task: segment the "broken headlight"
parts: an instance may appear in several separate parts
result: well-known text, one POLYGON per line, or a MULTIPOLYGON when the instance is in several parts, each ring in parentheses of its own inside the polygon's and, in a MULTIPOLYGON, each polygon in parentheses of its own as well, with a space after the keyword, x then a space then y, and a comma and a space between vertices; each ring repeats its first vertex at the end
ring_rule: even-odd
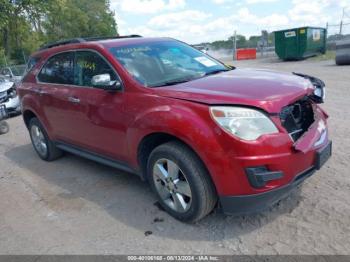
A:
POLYGON ((325 99, 326 92, 325 89, 325 84, 321 79, 307 75, 299 73, 293 73, 293 74, 304 78, 309 80, 314 87, 313 95, 310 96, 310 99, 317 103, 324 103, 325 99))
POLYGON ((324 85, 323 87, 316 87, 315 85, 315 89, 313 93, 314 94, 314 98, 313 99, 315 102, 322 103, 325 101, 325 97, 326 93, 324 85))
POLYGON ((17 92, 16 90, 15 83, 7 92, 8 97, 11 98, 15 98, 17 96, 17 92))
POLYGON ((263 113, 257 110, 249 108, 242 107, 224 106, 214 106, 210 108, 210 113, 215 122, 223 129, 227 132, 241 139, 251 141, 256 140, 263 135, 277 133, 278 130, 272 121, 263 113))

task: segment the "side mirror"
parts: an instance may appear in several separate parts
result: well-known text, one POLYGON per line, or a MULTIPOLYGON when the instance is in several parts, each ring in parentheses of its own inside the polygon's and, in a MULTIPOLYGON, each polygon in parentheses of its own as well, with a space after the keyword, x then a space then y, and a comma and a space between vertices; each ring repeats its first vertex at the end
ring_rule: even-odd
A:
POLYGON ((108 74, 102 74, 93 76, 91 80, 91 83, 94 87, 103 89, 109 91, 116 91, 121 90, 122 86, 120 81, 119 80, 111 81, 111 79, 110 74, 106 73, 108 74))

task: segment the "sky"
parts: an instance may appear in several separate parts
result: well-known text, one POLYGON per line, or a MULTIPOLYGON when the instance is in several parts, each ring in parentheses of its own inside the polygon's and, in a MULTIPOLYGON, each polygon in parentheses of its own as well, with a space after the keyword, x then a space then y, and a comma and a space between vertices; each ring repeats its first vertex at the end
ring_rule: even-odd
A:
MULTIPOLYGON (((233 35, 234 31, 245 36, 260 35, 262 29, 271 32, 276 30, 304 26, 318 26, 325 27, 327 23, 338 24, 342 18, 342 11, 345 7, 346 13, 345 19, 350 23, 350 0, 110 0, 111 8, 115 13, 119 35, 138 34, 144 36, 157 36, 172 37, 193 44, 226 39, 233 35)), ((338 28, 333 27, 329 30, 335 32, 338 28)), ((345 28, 350 32, 350 25, 345 28)))

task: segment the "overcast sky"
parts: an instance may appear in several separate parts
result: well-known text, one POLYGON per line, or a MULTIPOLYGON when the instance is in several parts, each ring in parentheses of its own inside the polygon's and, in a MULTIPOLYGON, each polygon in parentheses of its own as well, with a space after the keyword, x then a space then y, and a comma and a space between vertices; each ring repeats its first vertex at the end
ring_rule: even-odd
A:
MULTIPOLYGON (((325 27, 327 22, 332 23, 337 23, 341 20, 343 7, 346 7, 349 15, 350 15, 350 0, 111 0, 111 7, 115 12, 120 34, 139 34, 145 36, 166 36, 176 38, 193 44, 202 42, 226 39, 233 34, 234 29, 239 33, 247 36, 260 34, 261 30, 275 31, 275 30, 308 25, 325 27)), ((350 32, 350 25, 346 30, 350 32)), ((334 27, 331 31, 335 31, 334 27)))

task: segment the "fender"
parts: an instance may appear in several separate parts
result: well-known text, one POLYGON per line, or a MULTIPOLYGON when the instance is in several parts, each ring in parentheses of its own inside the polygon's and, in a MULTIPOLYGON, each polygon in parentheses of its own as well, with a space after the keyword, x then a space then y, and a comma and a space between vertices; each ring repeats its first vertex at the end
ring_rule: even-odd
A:
POLYGON ((217 188, 221 187, 217 181, 221 181, 221 179, 216 179, 214 174, 224 174, 225 164, 220 164, 230 160, 222 157, 224 154, 222 147, 217 139, 216 132, 221 132, 210 118, 208 107, 204 105, 189 102, 177 101, 171 105, 154 107, 144 112, 136 117, 134 122, 127 131, 127 140, 128 142, 131 162, 134 167, 138 166, 137 159, 138 147, 144 137, 156 133, 165 133, 173 136, 182 141, 193 149, 206 166, 212 177, 214 183, 217 188), (181 104, 186 102, 186 106, 181 104), (197 110, 192 110, 194 106, 197 110))

